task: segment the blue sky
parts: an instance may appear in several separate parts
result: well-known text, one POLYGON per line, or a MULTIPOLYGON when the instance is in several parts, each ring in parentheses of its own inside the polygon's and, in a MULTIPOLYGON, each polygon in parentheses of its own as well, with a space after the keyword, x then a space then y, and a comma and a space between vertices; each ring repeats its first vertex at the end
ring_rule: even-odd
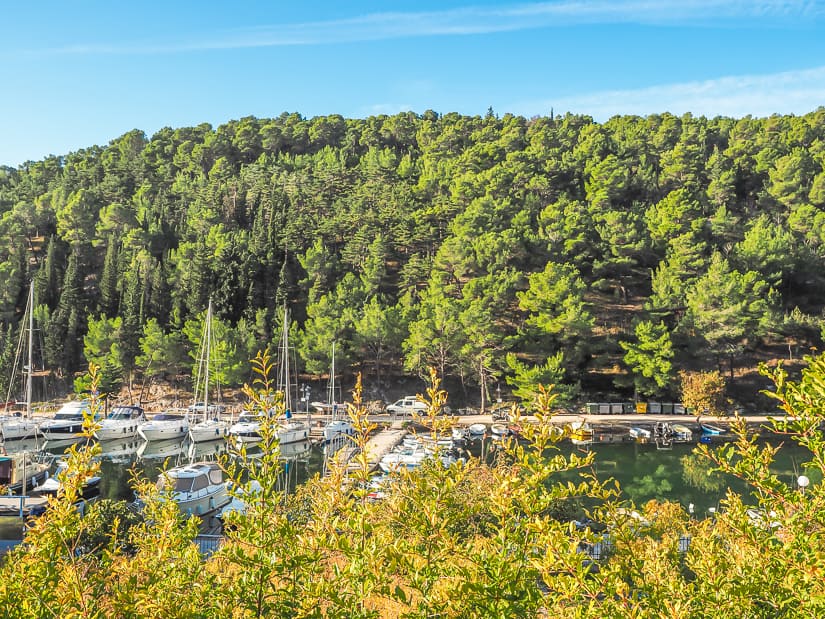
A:
POLYGON ((215 125, 245 116, 274 117, 287 110, 308 117, 336 113, 352 118, 409 110, 484 114, 491 105, 497 114, 509 112, 529 116, 572 111, 603 121, 615 114, 684 113, 709 116, 803 114, 825 103, 825 0, 554 0, 545 2, 364 0, 298 2, 108 2, 63 0, 0 4, 0 165, 12 165, 108 142, 135 127, 150 136, 164 126, 179 127, 208 122, 215 125))

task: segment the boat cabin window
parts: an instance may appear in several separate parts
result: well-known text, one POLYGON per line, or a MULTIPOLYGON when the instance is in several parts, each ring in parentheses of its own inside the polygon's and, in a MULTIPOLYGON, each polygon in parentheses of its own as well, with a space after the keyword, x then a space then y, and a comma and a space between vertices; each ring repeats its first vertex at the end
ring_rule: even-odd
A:
POLYGON ((108 416, 109 419, 118 420, 127 420, 135 418, 139 416, 139 410, 135 408, 129 407, 114 407, 108 416))
POLYGON ((211 484, 218 484, 222 483, 222 472, 217 468, 212 468, 209 472, 209 480, 211 484))
POLYGON ((66 411, 58 411, 55 415, 54 419, 61 420, 83 420, 83 409, 76 409, 78 410, 66 411))
POLYGON ((9 458, 2 458, 0 461, 0 485, 7 485, 11 483, 12 473, 12 460, 9 458))
POLYGON ((192 490, 195 491, 200 490, 205 488, 209 485, 209 481, 207 475, 199 475, 192 479, 192 490))
POLYGON ((244 411, 239 415, 238 422, 261 422, 264 416, 257 412, 244 411))
POLYGON ((152 420, 155 421, 177 421, 183 419, 182 415, 166 413, 161 413, 154 416, 152 420))

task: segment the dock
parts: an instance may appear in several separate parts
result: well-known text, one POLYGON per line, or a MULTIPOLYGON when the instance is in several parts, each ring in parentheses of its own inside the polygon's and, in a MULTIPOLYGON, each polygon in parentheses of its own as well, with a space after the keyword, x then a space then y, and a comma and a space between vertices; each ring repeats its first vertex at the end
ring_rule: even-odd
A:
POLYGON ((26 518, 34 511, 39 511, 44 510, 48 503, 48 497, 42 496, 17 496, 8 495, 4 496, 0 496, 0 516, 15 516, 21 518, 26 518))

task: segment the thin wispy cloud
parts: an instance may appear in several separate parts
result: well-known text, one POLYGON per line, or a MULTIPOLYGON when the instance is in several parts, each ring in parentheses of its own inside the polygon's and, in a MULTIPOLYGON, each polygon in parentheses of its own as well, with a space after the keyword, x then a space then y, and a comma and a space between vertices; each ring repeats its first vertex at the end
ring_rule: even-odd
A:
POLYGON ((510 108, 516 113, 528 116, 549 114, 551 107, 557 113, 568 111, 590 115, 601 122, 615 115, 645 115, 667 111, 676 114, 690 112, 695 115, 741 117, 747 115, 763 117, 773 114, 804 114, 825 104, 825 66, 808 69, 765 75, 732 76, 711 80, 648 87, 640 89, 607 91, 513 104, 510 108))
POLYGON ((495 6, 471 6, 440 11, 372 13, 345 19, 286 24, 274 24, 224 31, 207 32, 189 39, 126 41, 115 43, 81 43, 43 50, 27 50, 31 53, 66 54, 151 54, 287 46, 300 46, 372 41, 415 37, 462 36, 586 24, 719 25, 729 21, 739 27, 749 23, 777 23, 784 22, 806 24, 825 16, 825 8, 819 0, 560 0, 556 1, 495 6))
POLYGON ((402 112, 406 112, 414 109, 414 106, 404 103, 378 103, 369 106, 361 111, 367 115, 394 115, 402 112))

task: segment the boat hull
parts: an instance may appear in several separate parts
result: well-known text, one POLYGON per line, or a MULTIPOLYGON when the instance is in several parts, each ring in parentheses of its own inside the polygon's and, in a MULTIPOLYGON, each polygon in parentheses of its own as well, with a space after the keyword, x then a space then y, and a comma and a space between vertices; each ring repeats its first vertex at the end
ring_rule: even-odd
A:
POLYGON ((139 427, 138 433, 144 440, 149 441, 171 440, 183 438, 187 436, 189 429, 189 422, 181 421, 176 422, 168 422, 158 423, 150 422, 139 427))
POLYGON ((206 442, 228 437, 229 435, 230 427, 228 423, 220 421, 207 421, 197 423, 190 426, 189 431, 190 439, 194 442, 206 442))
POLYGON ((4 441, 21 440, 29 438, 35 438, 38 434, 38 423, 30 419, 12 417, 0 420, 0 435, 4 441))

